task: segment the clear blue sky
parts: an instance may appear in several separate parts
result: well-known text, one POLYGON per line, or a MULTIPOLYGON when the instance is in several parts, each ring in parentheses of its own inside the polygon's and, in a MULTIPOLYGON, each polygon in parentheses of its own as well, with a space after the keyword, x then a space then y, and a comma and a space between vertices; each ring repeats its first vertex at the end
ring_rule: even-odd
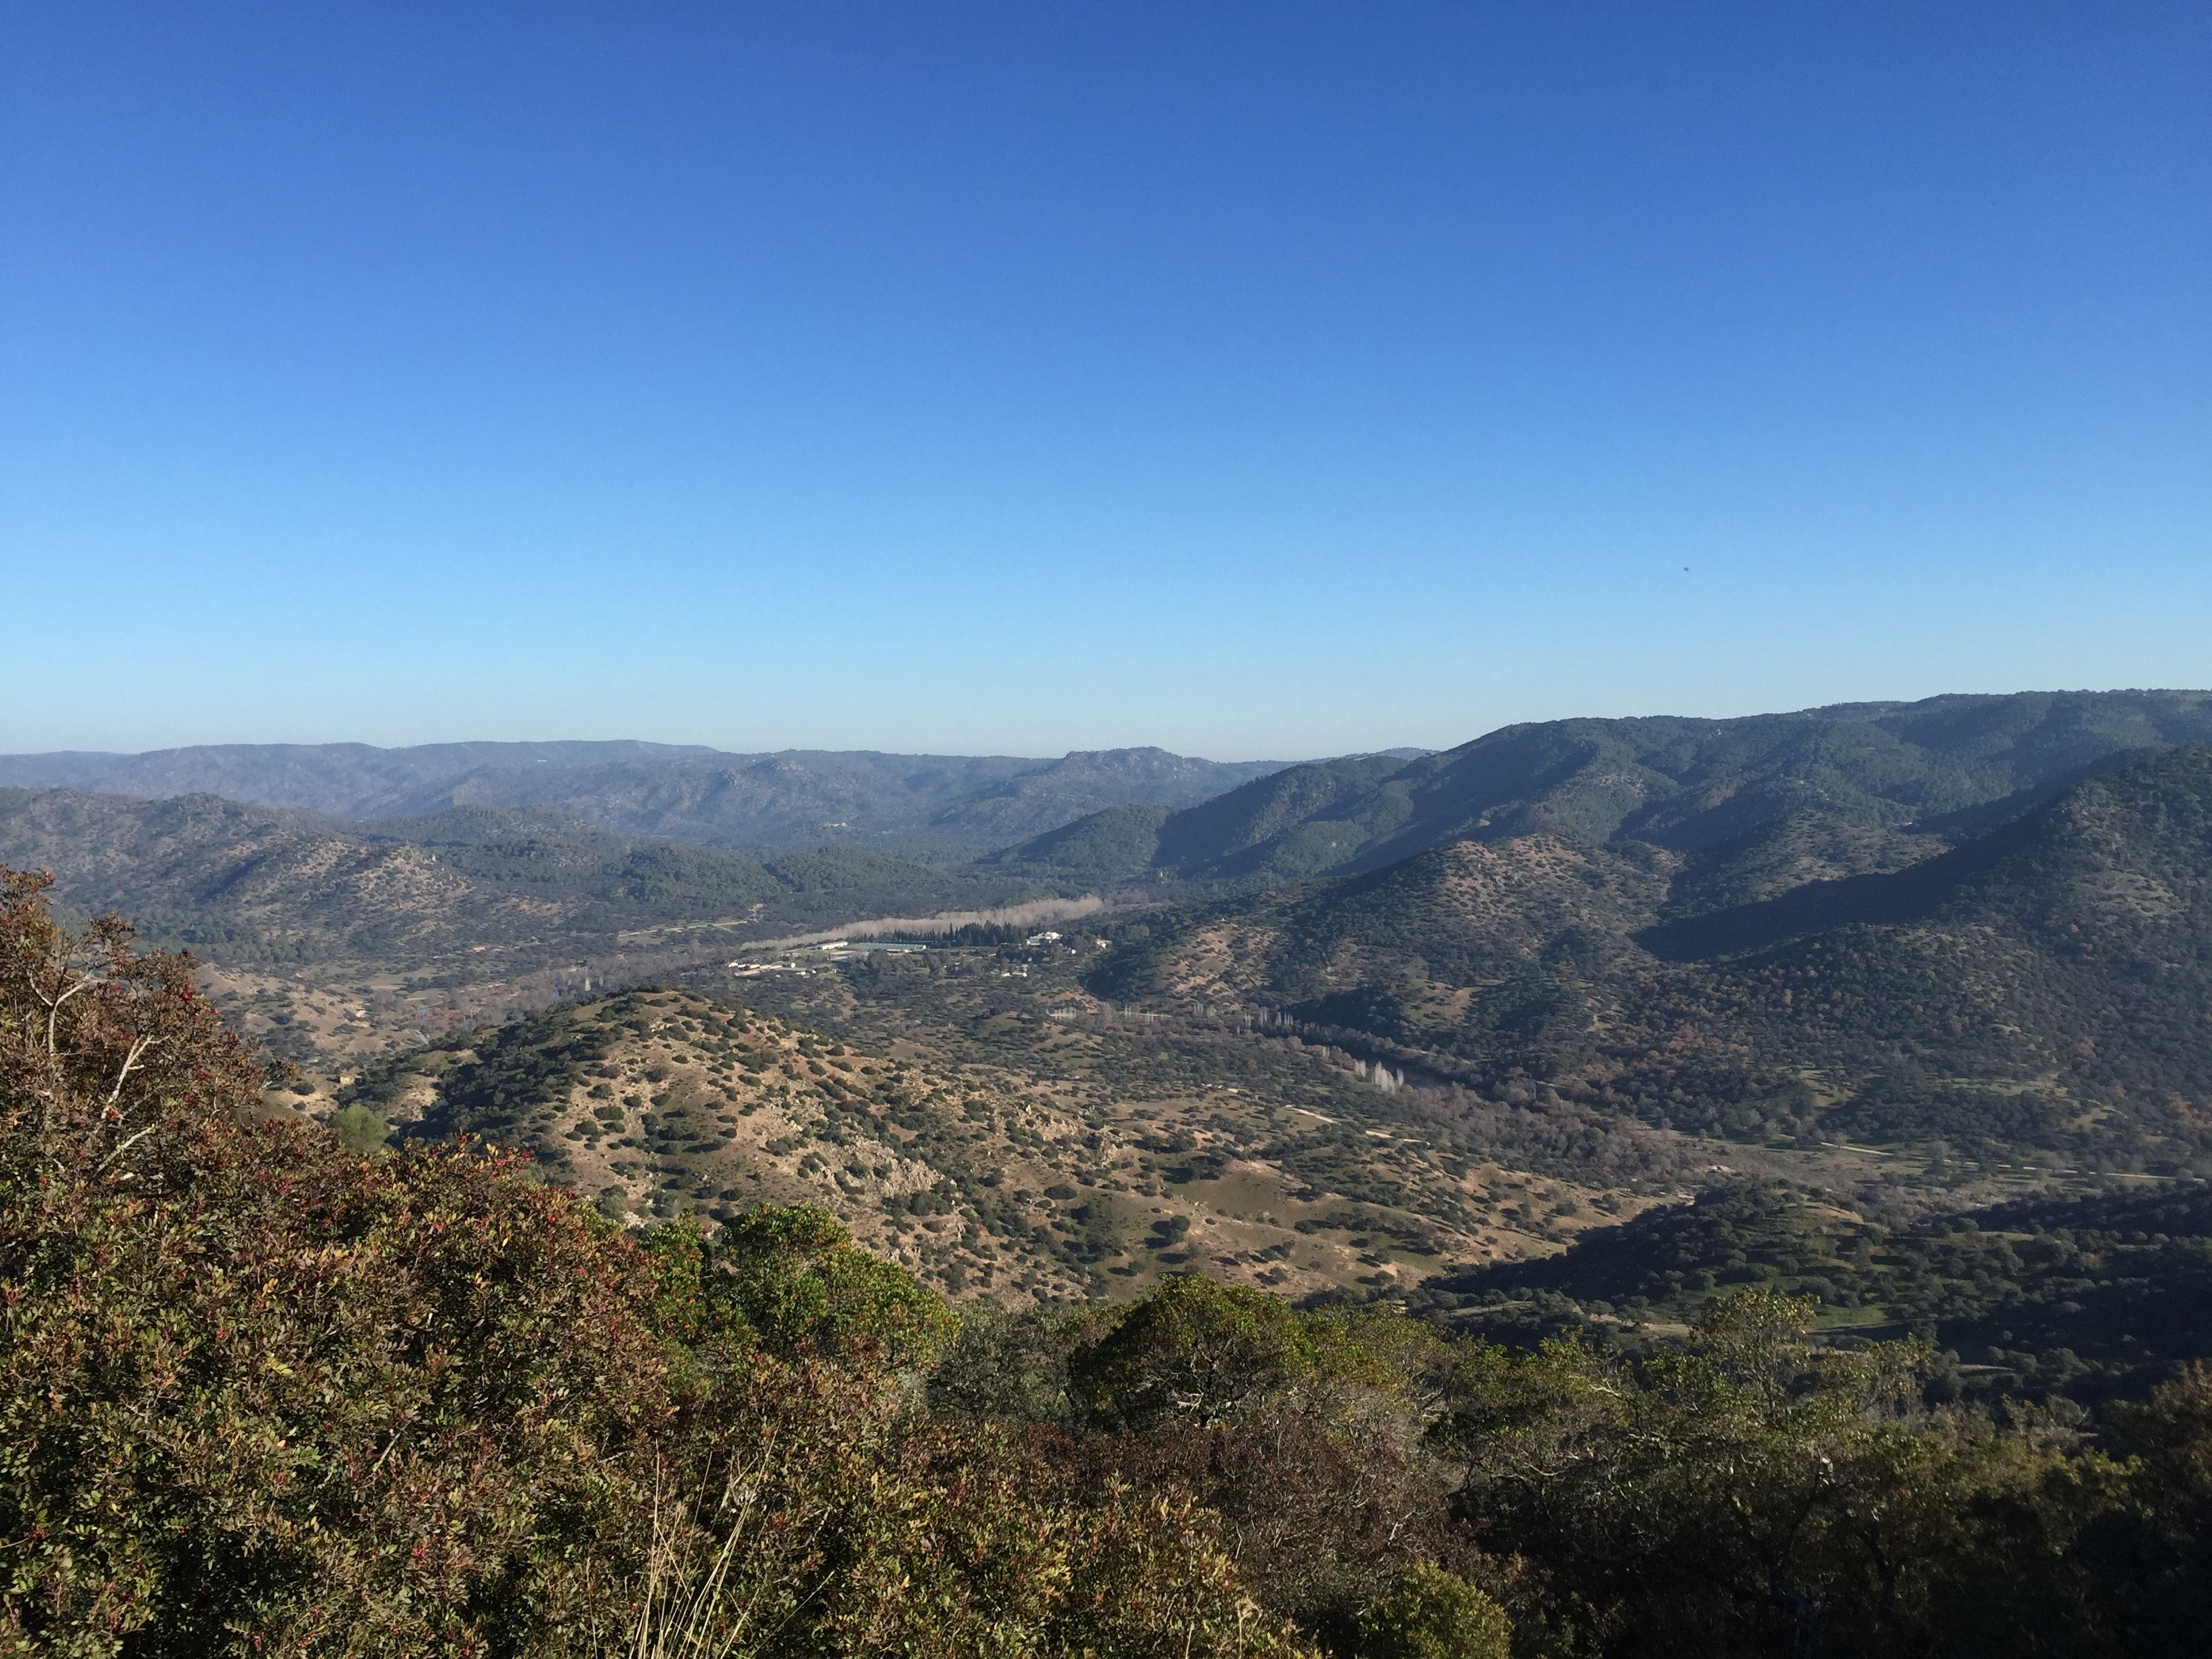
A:
POLYGON ((1455 742, 1508 720, 1586 713, 1730 713, 1951 690, 2212 684, 2212 17, 2203 3, 1113 3, 139 4, 26 0, 0 20, 0 564, 10 624, 0 750, 216 741, 627 736, 720 744, 1036 753, 1145 741, 1228 759, 1455 742))

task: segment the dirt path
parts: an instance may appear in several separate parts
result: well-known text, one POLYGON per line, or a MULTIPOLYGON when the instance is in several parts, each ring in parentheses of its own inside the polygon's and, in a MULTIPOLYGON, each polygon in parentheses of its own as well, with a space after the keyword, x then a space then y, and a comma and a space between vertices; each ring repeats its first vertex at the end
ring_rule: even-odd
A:
POLYGON ((1109 907, 1097 894, 1078 898, 1041 900, 1000 908, 945 913, 927 918, 881 918, 856 921, 835 928, 769 940, 750 941, 743 947, 749 955, 848 939, 878 938, 888 934, 945 934, 971 925, 1022 927, 1074 919, 1099 913, 1109 907))

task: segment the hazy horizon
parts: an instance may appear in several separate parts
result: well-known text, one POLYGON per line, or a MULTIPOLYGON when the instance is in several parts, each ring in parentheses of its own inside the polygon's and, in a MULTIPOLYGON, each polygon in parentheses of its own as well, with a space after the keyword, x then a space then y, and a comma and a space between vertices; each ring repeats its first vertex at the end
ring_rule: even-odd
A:
POLYGON ((264 739, 235 737, 124 748, 62 748, 0 750, 0 753, 20 757, 67 754, 131 756, 197 748, 259 747, 323 748, 356 745, 380 750, 501 744, 631 744, 728 755, 750 756, 794 753, 857 753, 1056 760, 1074 754, 1158 748, 1182 757, 1227 763, 1278 762, 1291 763, 1402 749, 1447 750, 1509 726, 1555 720, 1673 718, 1720 720, 1762 714, 1800 714, 1863 704, 1899 705, 1948 696, 1992 697, 2020 695, 2084 696, 2129 693, 2203 694, 2206 688, 2174 686, 2027 687, 1998 691, 1952 690, 1929 694, 1928 698, 1856 698, 1787 708, 1751 708, 1723 714, 1705 714, 1669 708, 1619 711, 1590 709, 1495 723, 1441 742, 1406 738, 1327 750, 1317 749, 1259 754, 1208 753, 1139 738, 1118 743, 1077 744, 1034 750, 930 747, 894 748, 879 743, 802 744, 780 743, 730 744, 691 738, 646 736, 629 732, 597 733, 555 732, 514 736, 432 736, 386 744, 355 737, 264 739))

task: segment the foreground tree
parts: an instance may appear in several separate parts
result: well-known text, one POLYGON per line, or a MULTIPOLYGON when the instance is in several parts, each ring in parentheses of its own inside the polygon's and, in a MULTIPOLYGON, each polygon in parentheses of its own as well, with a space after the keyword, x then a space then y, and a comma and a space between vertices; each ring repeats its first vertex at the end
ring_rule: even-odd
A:
POLYGON ((1362 1659, 1507 1659, 1510 1650, 1510 1628, 1503 1610, 1483 1591, 1448 1572, 1425 1563, 1413 1569, 1392 1590, 1370 1602, 1358 1617, 1362 1659))
POLYGON ((204 1654, 249 1646, 474 1654, 586 1640, 641 1556, 654 1443, 674 1422, 659 1341, 636 1311, 651 1301, 651 1266, 565 1196, 517 1176, 510 1159, 434 1151, 401 1160, 359 1158, 289 1124, 258 1121, 260 1079, 249 1052, 195 991, 187 961, 133 951, 128 929, 111 921, 73 934, 54 922, 37 879, 9 874, 0 890, 0 1530, 10 1545, 0 1624, 20 1644, 61 1653, 204 1654))
POLYGON ((264 1120, 253 1057, 195 991, 188 960, 137 951, 120 922, 72 933, 56 923, 38 878, 0 875, 0 1650, 68 1656, 686 1654, 734 1656, 978 1651, 1006 1656, 1269 1656, 1295 1648, 1246 1592, 1205 1510, 1036 1459, 996 1431, 934 1425, 913 1413, 904 1370, 927 1362, 951 1329, 946 1310, 896 1267, 868 1259, 820 1212, 762 1212, 714 1247, 686 1231, 635 1241, 504 1155, 455 1146, 364 1158, 305 1125, 264 1120))
POLYGON ((1626 1655, 1774 1656, 2081 1652, 2096 1650, 2070 1541, 2115 1471, 2095 1456, 2066 1456, 2064 1433, 2004 1432, 1977 1415, 1933 1416, 1919 1405, 1924 1352, 1908 1343, 1841 1351, 1809 1341, 1813 1304, 1767 1291, 1743 1291, 1713 1303, 1690 1345, 1637 1365, 1608 1359, 1572 1341, 1522 1358, 1475 1352, 1441 1433, 1468 1469, 1458 1504, 1481 1538, 1518 1555, 1530 1571, 1516 1614, 1546 1649, 1626 1655))

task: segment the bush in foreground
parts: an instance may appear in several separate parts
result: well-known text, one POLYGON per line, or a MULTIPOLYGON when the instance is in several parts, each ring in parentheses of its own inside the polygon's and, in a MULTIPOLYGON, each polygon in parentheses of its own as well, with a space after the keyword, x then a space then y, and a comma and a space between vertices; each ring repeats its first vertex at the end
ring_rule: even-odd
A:
POLYGON ((900 1368, 925 1360, 951 1328, 943 1306, 817 1212, 757 1216, 720 1248, 678 1232, 638 1243, 504 1155, 459 1147, 362 1158, 323 1133, 261 1120, 253 1057, 195 992, 188 961, 137 951, 120 922, 70 933, 50 915, 38 878, 0 877, 0 1646, 52 1655, 365 1654, 480 1656, 653 1652, 682 1629, 702 1655, 932 1652, 1262 1655, 1287 1651, 1194 1504, 1042 1465, 996 1433, 936 1425, 912 1413, 900 1368))

